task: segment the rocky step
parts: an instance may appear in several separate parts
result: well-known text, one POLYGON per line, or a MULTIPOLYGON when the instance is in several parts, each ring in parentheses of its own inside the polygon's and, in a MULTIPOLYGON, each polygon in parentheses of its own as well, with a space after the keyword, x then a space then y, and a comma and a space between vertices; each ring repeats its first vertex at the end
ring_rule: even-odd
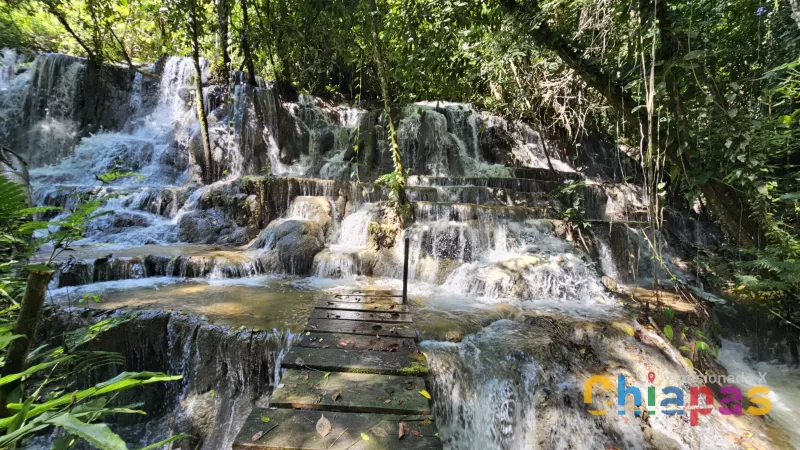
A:
POLYGON ((425 415, 373 414, 355 413, 326 413, 314 411, 279 409, 255 408, 245 423, 232 448, 238 450, 257 450, 288 449, 371 450, 442 449, 433 417, 425 415), (330 425, 330 430, 323 426, 323 434, 317 432, 317 423, 321 421, 323 414, 330 425), (408 430, 402 439, 398 439, 401 422, 408 430))
POLYGON ((504 177, 444 177, 434 176, 414 175, 407 178, 407 186, 434 187, 444 187, 449 186, 453 187, 464 186, 469 186, 516 190, 522 192, 551 192, 563 185, 562 181, 534 179, 528 179, 504 177))
POLYGON ((508 206, 479 205, 468 203, 446 203, 424 202, 412 202, 415 221, 447 221, 466 222, 478 220, 483 221, 497 221, 501 220, 522 221, 529 219, 556 219, 560 216, 555 209, 546 204, 533 207, 508 206))
MULTIPOLYGON (((118 251, 110 250, 103 256, 90 255, 80 260, 80 252, 77 258, 64 266, 61 271, 57 271, 52 283, 54 287, 77 286, 100 282, 157 277, 203 278, 207 277, 222 278, 239 278, 264 274, 265 270, 258 259, 235 249, 227 250, 208 246, 188 245, 176 247, 170 250, 166 249, 152 248, 153 253, 136 255, 132 254, 134 249, 118 251), (185 247, 186 254, 174 255, 175 251, 185 247)), ((146 249, 138 249, 142 253, 146 253, 146 249)))
POLYGON ((468 203, 491 205, 506 205, 511 206, 518 205, 530 205, 551 200, 551 194, 544 192, 530 192, 518 191, 514 189, 482 186, 408 186, 406 190, 409 200, 414 201, 437 202, 468 203))

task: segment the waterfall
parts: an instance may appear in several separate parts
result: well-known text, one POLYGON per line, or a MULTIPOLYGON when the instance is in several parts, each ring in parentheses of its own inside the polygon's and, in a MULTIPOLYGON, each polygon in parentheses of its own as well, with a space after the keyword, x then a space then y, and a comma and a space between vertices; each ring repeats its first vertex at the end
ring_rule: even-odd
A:
POLYGON ((347 278, 368 273, 369 261, 363 259, 370 253, 367 249, 369 224, 377 219, 375 207, 372 203, 364 203, 355 211, 345 217, 340 226, 338 238, 333 244, 315 257, 313 270, 316 276, 323 278, 347 278))

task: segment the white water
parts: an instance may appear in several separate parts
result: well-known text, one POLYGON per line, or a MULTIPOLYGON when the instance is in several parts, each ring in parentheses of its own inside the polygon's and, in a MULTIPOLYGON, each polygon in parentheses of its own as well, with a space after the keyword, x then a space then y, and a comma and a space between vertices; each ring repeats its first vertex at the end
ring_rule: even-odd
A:
POLYGON ((796 448, 800 448, 800 429, 797 425, 800 417, 800 369, 793 369, 783 365, 777 365, 762 361, 758 362, 753 361, 749 358, 750 350, 743 344, 723 339, 719 352, 718 360, 725 367, 729 374, 739 377, 744 381, 739 386, 746 395, 748 389, 757 385, 764 385, 772 391, 767 396, 772 404, 772 409, 767 415, 767 420, 776 424, 788 433, 792 444, 796 448), (757 383, 761 379, 760 374, 765 374, 766 383, 757 383))

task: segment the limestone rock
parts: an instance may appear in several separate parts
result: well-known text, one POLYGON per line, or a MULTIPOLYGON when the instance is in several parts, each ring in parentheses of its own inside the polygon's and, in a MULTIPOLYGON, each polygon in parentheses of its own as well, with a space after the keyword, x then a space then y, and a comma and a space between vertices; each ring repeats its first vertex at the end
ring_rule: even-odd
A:
POLYGON ((259 258, 265 269, 294 274, 308 274, 312 266, 315 255, 324 248, 324 240, 321 228, 317 223, 309 220, 284 219, 272 222, 266 229, 261 232, 251 248, 261 248, 267 251, 259 258))

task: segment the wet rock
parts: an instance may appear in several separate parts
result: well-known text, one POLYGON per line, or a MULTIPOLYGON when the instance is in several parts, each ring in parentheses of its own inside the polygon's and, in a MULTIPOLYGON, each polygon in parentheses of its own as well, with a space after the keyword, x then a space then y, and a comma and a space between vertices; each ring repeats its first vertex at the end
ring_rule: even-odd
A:
POLYGON ((273 222, 261 232, 251 248, 261 248, 267 250, 260 258, 261 264, 268 270, 294 274, 308 274, 312 267, 315 255, 324 248, 324 241, 321 228, 317 223, 307 220, 288 219, 273 222))
POLYGON ((493 120, 491 116, 485 128, 480 135, 480 149, 482 157, 488 162, 498 164, 504 164, 508 161, 508 157, 513 145, 513 139, 508 131, 504 120, 493 120))
POLYGON ((150 220, 145 216, 137 214, 125 213, 117 213, 112 216, 110 224, 114 228, 145 227, 150 226, 150 220))
POLYGON ((314 143, 315 148, 315 152, 320 155, 324 155, 334 148, 335 141, 335 137, 333 133, 328 127, 316 131, 314 143))
POLYGON ((180 87, 177 92, 177 96, 188 105, 189 105, 193 102, 194 96, 191 89, 187 87, 180 87))
POLYGON ((178 236, 183 241, 191 243, 216 243, 220 238, 221 232, 225 229, 231 227, 231 222, 222 214, 216 208, 211 210, 198 210, 189 212, 180 219, 178 236))
POLYGON ((163 372, 183 376, 183 380, 154 384, 124 392, 117 399, 121 405, 142 402, 147 415, 118 415, 109 418, 115 431, 136 448, 179 433, 186 433, 194 436, 177 443, 174 448, 208 450, 227 448, 255 402, 266 401, 274 388, 279 355, 287 349, 294 338, 290 333, 241 330, 212 325, 200 319, 164 311, 103 311, 74 309, 46 308, 37 335, 38 342, 61 338, 66 332, 103 321, 106 325, 96 338, 82 346, 79 350, 98 350, 120 353, 124 358, 124 366, 105 365, 80 381, 89 384, 110 378, 122 370, 163 372))
POLYGON ((333 222, 331 204, 327 197, 319 196, 301 196, 295 198, 292 203, 289 213, 291 217, 300 218, 311 221, 317 224, 326 236, 330 230, 333 222))

